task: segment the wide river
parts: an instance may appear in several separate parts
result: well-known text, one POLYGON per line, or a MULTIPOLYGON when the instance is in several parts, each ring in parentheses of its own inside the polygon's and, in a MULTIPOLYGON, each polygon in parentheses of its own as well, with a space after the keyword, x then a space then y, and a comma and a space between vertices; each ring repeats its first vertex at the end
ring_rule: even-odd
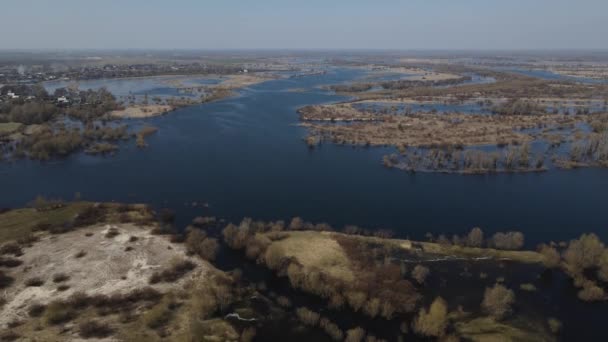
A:
POLYGON ((212 103, 183 108, 165 116, 144 120, 160 129, 157 134, 148 138, 149 148, 139 151, 132 141, 124 145, 116 156, 105 158, 81 154, 50 162, 23 161, 0 164, 0 207, 22 206, 37 195, 70 199, 79 191, 86 200, 133 202, 144 202, 176 210, 182 227, 196 215, 213 215, 235 221, 247 216, 259 219, 288 219, 296 215, 311 221, 325 221, 337 227, 354 224, 370 228, 391 228, 401 237, 422 238, 426 232, 441 233, 463 233, 476 225, 488 232, 503 230, 523 230, 530 246, 542 241, 571 239, 585 232, 595 232, 608 241, 608 169, 557 170, 539 174, 516 174, 469 176, 422 173, 412 174, 382 167, 382 155, 393 152, 392 148, 355 148, 325 144, 311 151, 302 140, 307 132, 298 125, 297 108, 309 104, 326 103, 345 99, 316 87, 321 85, 344 82, 363 76, 361 71, 344 69, 331 71, 324 75, 270 81, 242 90, 239 96, 212 103), (208 203, 208 209, 193 204, 208 203))

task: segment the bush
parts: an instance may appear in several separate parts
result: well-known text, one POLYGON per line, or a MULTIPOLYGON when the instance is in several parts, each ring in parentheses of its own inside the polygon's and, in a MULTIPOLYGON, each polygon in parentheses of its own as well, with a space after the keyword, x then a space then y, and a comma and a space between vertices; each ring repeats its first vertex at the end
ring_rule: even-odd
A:
POLYGON ((149 310, 144 313, 143 319, 146 325, 150 328, 155 329, 160 327, 168 323, 172 315, 172 311, 176 308, 176 304, 171 296, 165 296, 161 302, 157 304, 149 310))
POLYGON ((73 223, 74 227, 81 227, 93 225, 101 222, 105 220, 106 211, 105 208, 99 205, 90 205, 77 215, 73 223))
POLYGON ((155 272, 151 277, 149 281, 152 285, 160 282, 174 282, 181 278, 187 273, 195 268, 197 264, 195 264, 189 260, 174 260, 171 265, 169 269, 164 270, 160 272, 155 272))
POLYGON ((0 289, 9 288, 7 287, 11 286, 15 279, 7 275, 2 271, 0 271, 0 289))
POLYGON ((203 259, 209 261, 214 261, 219 249, 219 244, 216 239, 208 238, 205 233, 200 230, 195 228, 196 229, 188 229, 187 236, 185 241, 187 250, 190 253, 195 254, 199 256, 203 259))
POLYGON ((344 333, 343 332, 337 325, 326 318, 321 318, 319 322, 319 326, 334 340, 337 341, 342 341, 344 337, 344 333))
POLYGON ((500 233, 500 232, 495 234, 492 238, 492 243, 494 247, 498 249, 509 250, 517 250, 522 248, 524 244, 524 235, 520 232, 514 232, 500 233))
POLYGON ((22 263, 22 261, 18 259, 12 258, 8 258, 0 257, 0 267, 3 267, 12 268, 20 266, 22 263))
POLYGON ((279 296, 276 301, 277 301, 277 304, 282 307, 287 308, 291 307, 292 303, 291 303, 290 299, 284 296, 279 296))
POLYGON ((81 250, 73 256, 75 256, 75 258, 81 258, 85 256, 86 256, 87 253, 83 250, 81 250))
POLYGON ((66 284, 62 284, 57 287, 57 291, 58 291, 62 292, 67 290, 71 287, 70 286, 66 284))
POLYGON ((44 312, 46 307, 44 305, 40 304, 32 304, 28 309, 28 313, 30 317, 40 317, 44 312))
POLYGON ((413 328, 416 333, 423 336, 438 337, 444 335, 447 325, 447 304, 441 297, 437 297, 432 303, 428 311, 424 308, 422 308, 413 323, 413 328))
POLYGON ((11 254, 15 256, 19 256, 23 255, 23 253, 21 247, 18 243, 14 242, 8 242, 0 247, 0 255, 6 255, 11 254))
POLYGON ((481 247, 483 243, 484 237, 483 231, 480 228, 476 227, 471 230, 467 237, 467 245, 471 247, 481 247))
POLYGON ((553 247, 545 244, 541 244, 538 249, 539 253, 543 255, 543 264, 548 268, 554 268, 558 267, 561 261, 561 257, 558 251, 553 247))
POLYGON ((44 319, 46 323, 50 325, 54 325, 63 323, 67 322, 71 320, 75 317, 75 313, 69 305, 69 304, 57 301, 54 301, 48 305, 45 311, 44 315, 44 319))
POLYGON ((320 316, 319 314, 304 307, 303 307, 296 309, 296 316, 297 314, 299 320, 306 325, 312 326, 316 326, 318 323, 320 316))
POLYGON ((605 299, 605 293, 603 289, 592 282, 586 282, 582 290, 578 291, 578 296, 581 300, 589 302, 596 301, 600 301, 605 299))
POLYGON ((63 273, 56 273, 58 274, 54 274, 52 279, 54 283, 60 283, 69 280, 70 277, 67 275, 63 273))
POLYGON ((428 268, 422 265, 416 265, 414 269, 412 271, 412 276, 419 284, 423 284, 425 281, 430 272, 428 268))
POLYGON ((564 254, 564 262, 565 260, 567 270, 572 273, 579 273, 587 269, 599 264, 604 253, 604 245, 595 234, 583 234, 579 239, 570 241, 567 249, 564 254))
POLYGON ((562 322, 555 318, 549 318, 547 321, 549 328, 550 331, 554 334, 555 334, 559 333, 562 327, 562 322))
POLYGON ((244 329, 240 337, 240 342, 252 342, 257 332, 255 328, 256 327, 249 327, 245 329, 244 329))
POLYGON ((84 338, 104 338, 110 336, 114 331, 106 324, 95 321, 90 321, 79 324, 79 335, 84 338))
POLYGON ((1 333, 0 334, 0 341, 14 341, 20 338, 21 336, 14 332, 15 331, 8 330, 1 333))
POLYGON ((43 285, 45 281, 38 277, 32 277, 34 278, 30 278, 25 281, 25 285, 29 287, 38 287, 43 285))
POLYGON ((345 342, 360 342, 364 339, 366 334, 364 330, 360 327, 356 327, 356 328, 351 329, 346 332, 346 337, 345 342))
POLYGON ((599 261, 598 277, 602 280, 606 282, 608 282, 608 250, 605 250, 601 257, 599 261))
POLYGON ((512 306, 515 301, 515 295, 513 291, 500 284, 496 284, 491 288, 486 288, 482 304, 482 308, 488 313, 495 318, 499 320, 509 315, 512 311, 512 306))
POLYGON ((112 228, 109 229, 105 235, 105 238, 113 238, 119 235, 120 233, 117 228, 112 227, 112 228))

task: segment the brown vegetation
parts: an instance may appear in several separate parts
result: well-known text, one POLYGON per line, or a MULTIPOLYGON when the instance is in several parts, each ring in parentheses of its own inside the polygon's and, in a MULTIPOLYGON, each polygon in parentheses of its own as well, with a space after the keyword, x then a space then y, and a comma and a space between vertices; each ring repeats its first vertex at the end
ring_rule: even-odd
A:
POLYGON ((413 328, 416 333, 423 336, 436 337, 444 336, 447 325, 447 303, 440 296, 433 301, 428 310, 424 308, 421 309, 413 323, 413 328))
POLYGON ((160 272, 156 272, 151 276, 149 280, 150 284, 155 284, 161 282, 173 282, 181 278, 196 267, 196 264, 189 260, 173 260, 171 267, 160 272))
POLYGON ((513 291, 500 284, 496 284, 491 288, 486 288, 482 304, 482 308, 495 318, 500 320, 512 313, 512 306, 515 301, 515 296, 513 291))

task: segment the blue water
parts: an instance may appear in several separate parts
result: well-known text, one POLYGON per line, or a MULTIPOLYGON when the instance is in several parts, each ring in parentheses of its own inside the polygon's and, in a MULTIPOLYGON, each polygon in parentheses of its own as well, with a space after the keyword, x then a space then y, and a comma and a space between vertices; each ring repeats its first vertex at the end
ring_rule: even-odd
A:
POLYGON ((260 219, 288 219, 296 215, 312 221, 325 221, 338 227, 348 224, 356 224, 370 228, 392 228, 402 237, 422 238, 426 232, 441 233, 462 233, 478 225, 487 232, 516 229, 525 232, 529 246, 541 241, 569 239, 592 230, 608 241, 608 212, 604 201, 608 190, 608 169, 586 169, 530 174, 471 176, 435 174, 410 174, 381 166, 382 155, 395 152, 393 148, 356 148, 326 144, 310 151, 302 140, 307 131, 298 126, 297 108, 304 105, 326 103, 346 99, 319 89, 320 85, 339 83, 361 77, 361 72, 354 70, 333 70, 324 75, 271 81, 240 91, 240 96, 211 103, 184 108, 165 116, 131 122, 136 125, 145 122, 160 128, 159 132, 147 139, 149 148, 139 151, 132 142, 124 143, 116 156, 105 158, 81 154, 50 162, 23 161, 0 164, 0 207, 21 206, 39 194, 70 199, 79 191, 85 199, 102 201, 141 202, 176 209, 181 226, 197 215, 214 215, 238 222, 244 215, 260 219), (209 204, 209 208, 193 207, 192 202, 209 204), (307 92, 289 92, 294 88, 304 88, 307 92))
POLYGON ((528 76, 549 80, 558 80, 573 81, 582 83, 593 84, 599 84, 608 83, 608 80, 569 76, 558 74, 548 70, 538 69, 512 68, 514 67, 497 67, 493 69, 500 71, 504 71, 522 74, 528 76))

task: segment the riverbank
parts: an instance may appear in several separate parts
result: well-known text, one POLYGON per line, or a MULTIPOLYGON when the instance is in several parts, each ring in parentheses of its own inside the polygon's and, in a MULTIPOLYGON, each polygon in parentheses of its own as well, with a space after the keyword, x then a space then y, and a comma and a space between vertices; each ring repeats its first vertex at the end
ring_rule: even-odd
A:
POLYGON ((75 340, 92 338, 121 341, 176 341, 204 335, 220 340, 238 341, 242 328, 232 325, 224 319, 220 305, 228 305, 232 300, 231 277, 189 251, 194 245, 177 244, 174 237, 163 232, 163 221, 156 221, 153 213, 147 206, 82 202, 66 203, 37 200, 35 208, 16 209, 0 214, 0 286, 3 292, 0 298, 0 337, 4 340, 75 340))

